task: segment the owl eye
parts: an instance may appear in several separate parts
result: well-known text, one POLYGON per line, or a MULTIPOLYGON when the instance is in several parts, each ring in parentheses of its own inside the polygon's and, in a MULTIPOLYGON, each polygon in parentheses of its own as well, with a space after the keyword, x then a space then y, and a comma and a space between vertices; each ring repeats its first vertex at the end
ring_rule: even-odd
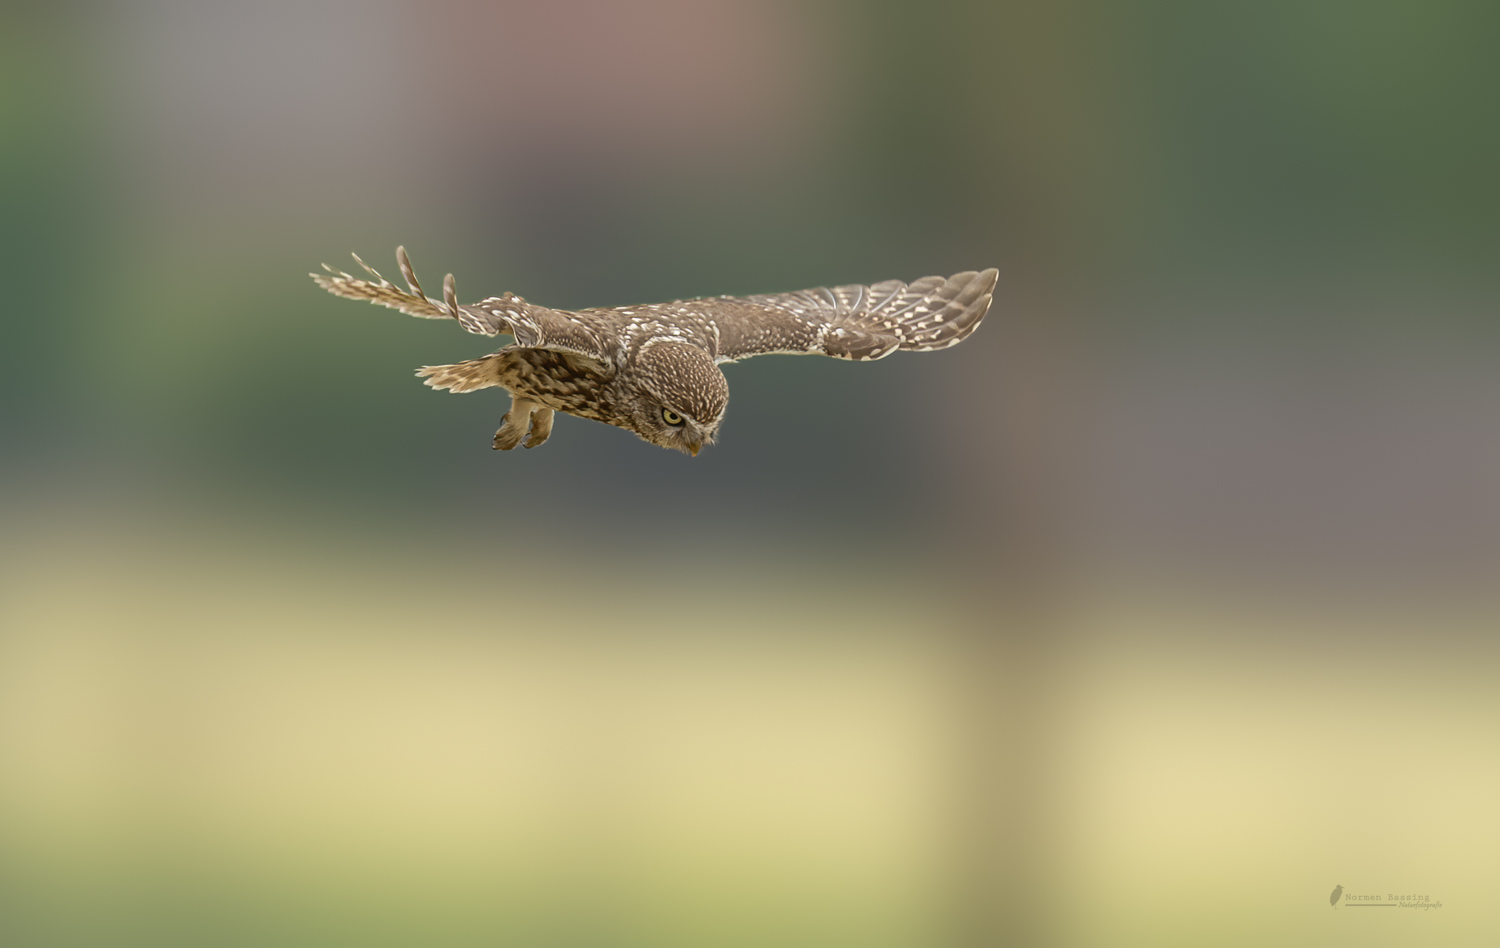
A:
POLYGON ((664 408, 662 411, 662 418, 669 426, 679 427, 685 424, 685 420, 683 416, 669 409, 664 408))

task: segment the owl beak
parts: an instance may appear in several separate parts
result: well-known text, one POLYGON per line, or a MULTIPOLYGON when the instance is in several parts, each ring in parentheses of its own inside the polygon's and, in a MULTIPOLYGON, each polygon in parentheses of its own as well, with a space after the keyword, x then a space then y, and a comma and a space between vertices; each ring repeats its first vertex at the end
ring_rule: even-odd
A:
POLYGON ((701 443, 690 443, 688 447, 692 456, 696 457, 702 447, 701 443))

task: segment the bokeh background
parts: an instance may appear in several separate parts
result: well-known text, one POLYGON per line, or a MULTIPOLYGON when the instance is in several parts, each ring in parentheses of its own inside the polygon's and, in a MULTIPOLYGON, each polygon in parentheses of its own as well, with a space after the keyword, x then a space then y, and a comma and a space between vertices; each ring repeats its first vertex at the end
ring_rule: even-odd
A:
POLYGON ((931 2, 287 0, 78 2, 0 7, 0 944, 11 945, 1061 946, 1494 944, 1500 936, 1500 266, 1500 6, 1459 2, 931 2), (304 274, 353 250, 384 270, 401 242, 430 286, 451 270, 464 300, 507 290, 561 308, 1002 269, 992 315, 962 347, 867 365, 775 357, 728 367, 734 395, 720 444, 693 460, 566 416, 542 451, 491 452, 503 394, 438 395, 411 378, 414 367, 482 355, 487 340, 322 294, 304 274), (1335 884, 1351 893, 1430 896, 1442 909, 1329 909, 1335 884))

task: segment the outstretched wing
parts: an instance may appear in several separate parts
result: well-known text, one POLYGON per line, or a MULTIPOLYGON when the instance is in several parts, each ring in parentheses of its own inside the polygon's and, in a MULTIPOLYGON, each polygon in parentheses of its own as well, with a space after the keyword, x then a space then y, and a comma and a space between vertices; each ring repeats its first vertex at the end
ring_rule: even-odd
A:
POLYGON ((963 340, 978 327, 990 304, 999 271, 990 269, 981 272, 969 271, 947 277, 929 276, 908 284, 894 279, 870 286, 854 285, 742 297, 718 297, 678 305, 702 304, 719 329, 718 362, 732 361, 767 353, 813 353, 860 361, 880 359, 897 350, 925 351, 946 348, 963 340))
MULTIPOLYGON (((457 306, 452 275, 448 275, 444 284, 446 301, 438 301, 426 296, 412 269, 404 247, 398 247, 396 252, 398 264, 409 287, 409 292, 400 290, 367 264, 356 254, 352 254, 354 259, 376 282, 361 279, 323 264, 326 274, 313 273, 309 274, 319 286, 336 295, 349 299, 364 300, 394 309, 418 318, 435 319, 453 319, 462 317, 462 309, 457 306)), ((482 331, 466 324, 468 331, 482 331)))
POLYGON ((419 318, 456 320, 469 332, 489 336, 506 334, 514 336, 516 346, 560 351, 596 362, 600 371, 611 373, 617 368, 616 349, 604 334, 568 313, 534 305, 511 293, 485 299, 475 304, 458 305, 453 274, 446 275, 444 282, 444 299, 440 301, 426 296, 416 277, 403 247, 397 247, 397 261, 409 289, 404 291, 388 281, 354 254, 354 259, 375 281, 358 278, 323 265, 327 274, 309 274, 321 287, 338 296, 375 303, 419 318))

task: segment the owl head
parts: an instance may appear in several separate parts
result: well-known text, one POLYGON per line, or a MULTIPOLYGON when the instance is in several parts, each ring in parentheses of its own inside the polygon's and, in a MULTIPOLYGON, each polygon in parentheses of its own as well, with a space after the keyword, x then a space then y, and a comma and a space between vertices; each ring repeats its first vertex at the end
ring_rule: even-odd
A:
POLYGON ((648 442, 696 456, 700 448, 714 440, 728 400, 728 382, 710 355, 700 347, 669 340, 653 340, 643 345, 633 360, 637 384, 632 388, 628 407, 631 429, 648 442))

